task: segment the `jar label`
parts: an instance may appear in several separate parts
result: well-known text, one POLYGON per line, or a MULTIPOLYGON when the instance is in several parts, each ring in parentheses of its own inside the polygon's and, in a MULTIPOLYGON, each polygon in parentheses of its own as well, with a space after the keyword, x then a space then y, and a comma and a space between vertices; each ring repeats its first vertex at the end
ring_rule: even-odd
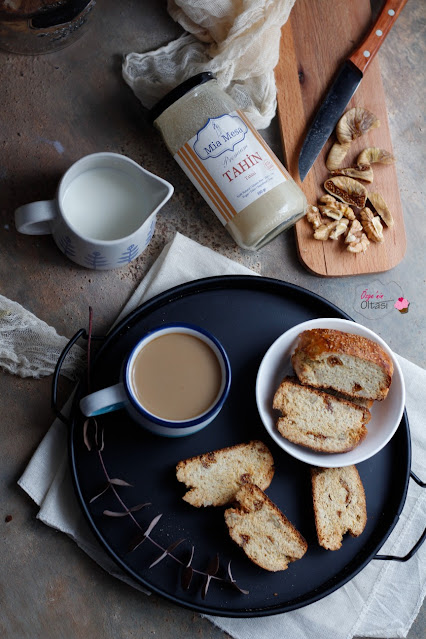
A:
POLYGON ((240 110, 212 118, 185 144, 179 149, 174 158, 225 226, 237 214, 266 193, 291 177, 263 139, 240 110))

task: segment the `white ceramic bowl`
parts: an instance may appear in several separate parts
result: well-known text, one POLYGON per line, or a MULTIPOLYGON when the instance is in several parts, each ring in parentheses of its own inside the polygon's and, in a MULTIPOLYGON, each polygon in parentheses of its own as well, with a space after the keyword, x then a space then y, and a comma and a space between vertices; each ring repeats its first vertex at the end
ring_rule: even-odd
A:
POLYGON ((336 318, 321 318, 302 323, 285 332, 270 346, 263 359, 259 368, 256 384, 256 398, 259 414, 268 433, 280 447, 295 458, 312 465, 322 467, 340 467, 359 463, 378 453, 389 441, 397 430, 402 417, 405 404, 405 385, 400 367, 393 353, 383 340, 371 330, 361 325, 348 320, 336 318), (283 378, 287 375, 294 374, 291 363, 291 356, 297 344, 297 337, 303 331, 315 328, 329 328, 363 336, 377 342, 392 359, 394 367, 392 382, 387 398, 382 401, 375 401, 371 410, 371 421, 367 424, 368 434, 360 445, 351 451, 344 453, 320 453, 292 443, 281 436, 275 426, 279 414, 272 409, 273 397, 283 378))

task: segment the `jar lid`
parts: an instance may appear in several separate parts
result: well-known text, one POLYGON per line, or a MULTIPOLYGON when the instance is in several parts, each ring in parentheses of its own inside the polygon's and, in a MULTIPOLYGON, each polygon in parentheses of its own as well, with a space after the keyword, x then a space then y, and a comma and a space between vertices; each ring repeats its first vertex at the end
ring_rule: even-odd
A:
POLYGON ((161 114, 164 111, 170 106, 193 88, 215 78, 214 74, 210 72, 202 72, 191 77, 186 80, 167 93, 150 111, 150 115, 151 121, 155 121, 161 114))

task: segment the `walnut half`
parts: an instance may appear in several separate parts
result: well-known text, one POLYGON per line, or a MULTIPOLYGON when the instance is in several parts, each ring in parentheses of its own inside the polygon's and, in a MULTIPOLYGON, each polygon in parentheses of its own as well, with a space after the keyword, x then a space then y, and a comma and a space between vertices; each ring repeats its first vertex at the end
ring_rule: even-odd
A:
POLYGON ((347 247, 348 252, 358 253, 363 252, 364 254, 370 244, 369 240, 365 234, 366 233, 362 233, 360 239, 355 242, 350 243, 347 247))
POLYGON ((314 229, 315 230, 325 223, 322 217, 317 206, 312 205, 308 205, 306 211, 306 217, 309 223, 311 223, 314 229))
POLYGON ((350 226, 346 235, 345 242, 348 246, 347 245, 347 250, 354 253, 365 252, 370 242, 367 236, 363 231, 363 228, 360 222, 356 218, 350 226))
POLYGON ((315 230, 314 235, 314 239, 324 241, 328 240, 332 232, 337 226, 340 223, 337 221, 331 221, 323 224, 315 230))

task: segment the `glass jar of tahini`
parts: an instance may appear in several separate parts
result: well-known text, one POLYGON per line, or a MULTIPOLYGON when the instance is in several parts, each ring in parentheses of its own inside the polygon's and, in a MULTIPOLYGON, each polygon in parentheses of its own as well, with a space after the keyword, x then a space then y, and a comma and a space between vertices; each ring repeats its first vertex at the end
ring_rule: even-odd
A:
POLYGON ((168 93, 151 111, 152 120, 161 133, 167 148, 239 246, 244 249, 257 250, 295 223, 304 215, 307 204, 304 194, 275 155, 232 98, 220 89, 214 76, 207 71, 187 80, 168 93))

